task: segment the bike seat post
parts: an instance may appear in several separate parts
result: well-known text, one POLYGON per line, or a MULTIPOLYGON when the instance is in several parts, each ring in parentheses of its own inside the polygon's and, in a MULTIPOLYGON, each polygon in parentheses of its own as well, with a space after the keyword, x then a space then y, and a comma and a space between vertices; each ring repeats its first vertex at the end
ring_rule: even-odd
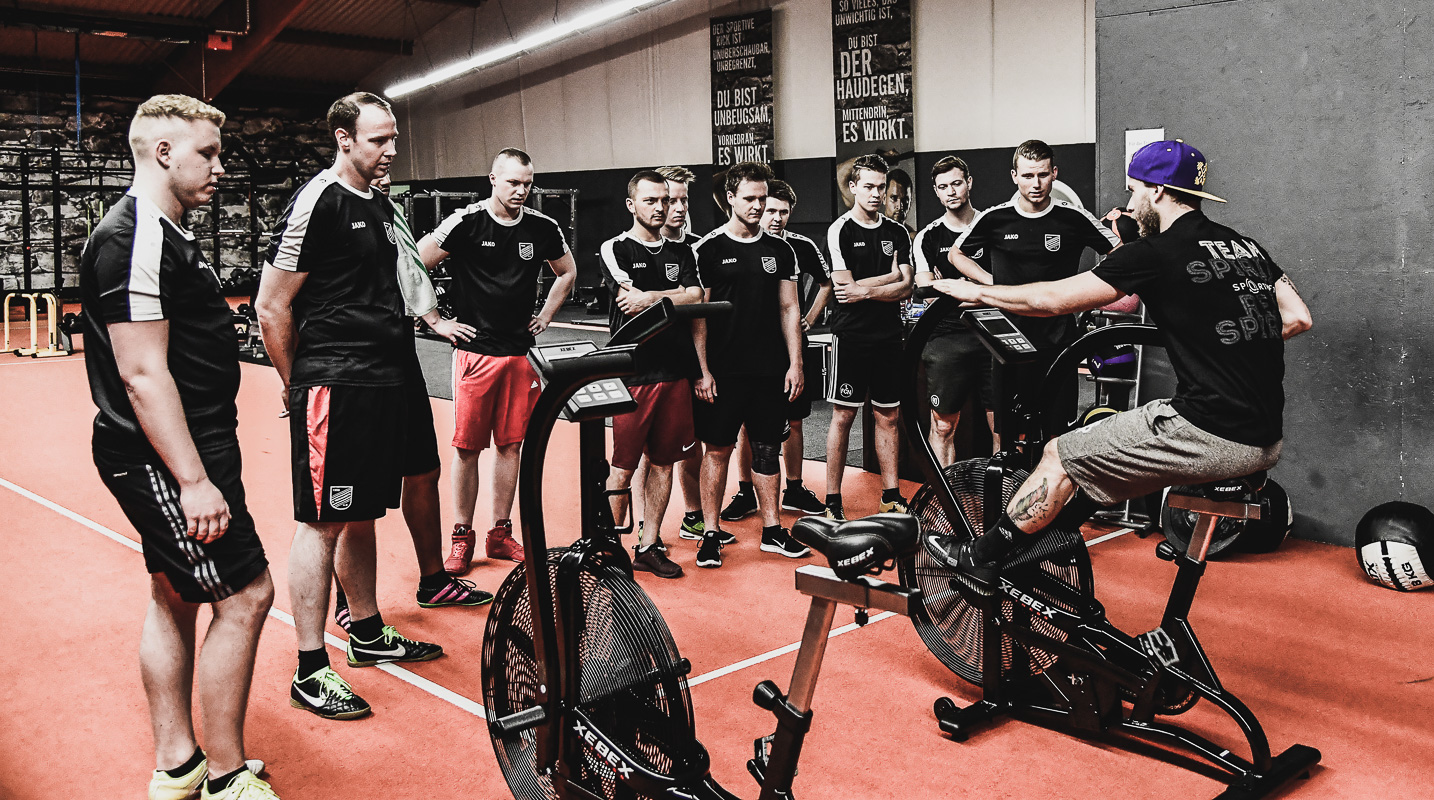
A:
POLYGON ((813 596, 787 699, 795 708, 804 713, 809 711, 822 664, 837 604, 834 600, 813 596))
POLYGON ((1201 512, 1197 517, 1197 521, 1187 549, 1187 556, 1198 563, 1202 563, 1206 560, 1209 548, 1211 544, 1216 523, 1216 516, 1201 512))

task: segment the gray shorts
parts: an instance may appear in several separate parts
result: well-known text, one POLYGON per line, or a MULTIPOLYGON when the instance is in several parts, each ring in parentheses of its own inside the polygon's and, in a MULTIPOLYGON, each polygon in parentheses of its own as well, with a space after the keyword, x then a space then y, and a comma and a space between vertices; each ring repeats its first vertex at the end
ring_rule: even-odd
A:
POLYGON ((1278 461, 1283 442, 1260 448, 1227 440, 1196 427, 1175 411, 1168 400, 1161 399, 1068 432, 1055 440, 1062 466, 1075 484, 1097 502, 1106 505, 1155 492, 1170 485, 1198 484, 1242 476, 1274 466, 1278 461))

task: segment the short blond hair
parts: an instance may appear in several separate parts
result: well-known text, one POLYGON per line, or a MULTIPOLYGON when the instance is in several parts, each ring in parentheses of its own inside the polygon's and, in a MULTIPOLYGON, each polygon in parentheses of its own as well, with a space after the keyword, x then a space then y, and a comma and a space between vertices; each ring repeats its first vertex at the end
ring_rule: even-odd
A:
POLYGON ((136 157, 146 145, 142 132, 144 121, 149 120, 171 119, 189 122, 200 120, 212 122, 217 127, 222 127, 226 119, 226 115, 218 109, 193 97, 178 94, 155 95, 138 106, 129 130, 129 144, 136 157))
POLYGON ((665 166, 654 170, 663 176, 667 181, 686 184, 689 184, 695 181, 696 175, 690 170, 681 166, 665 166))

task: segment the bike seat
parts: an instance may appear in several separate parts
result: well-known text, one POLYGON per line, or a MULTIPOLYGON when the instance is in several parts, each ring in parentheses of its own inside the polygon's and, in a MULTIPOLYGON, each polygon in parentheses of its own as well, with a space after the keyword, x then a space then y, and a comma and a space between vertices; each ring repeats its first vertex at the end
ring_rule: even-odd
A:
POLYGON ((1167 505, 1171 508, 1185 509, 1197 513, 1239 519, 1260 519, 1260 504, 1258 493, 1266 483, 1267 471, 1261 470, 1244 476, 1195 485, 1171 487, 1167 499, 1167 505))
POLYGON ((850 581, 868 573, 875 574, 886 568, 889 562, 914 554, 919 544, 920 523, 913 515, 899 513, 884 513, 850 521, 836 520, 813 516, 800 519, 793 526, 791 534, 795 539, 826 557, 831 568, 839 579, 850 581))

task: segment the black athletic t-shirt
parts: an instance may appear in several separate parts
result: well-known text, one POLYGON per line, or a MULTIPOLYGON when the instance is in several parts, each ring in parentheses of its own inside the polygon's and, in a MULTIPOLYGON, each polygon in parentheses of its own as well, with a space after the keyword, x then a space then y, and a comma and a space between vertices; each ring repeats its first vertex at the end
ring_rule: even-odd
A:
POLYGON ((557 260, 569 251, 563 233, 555 220, 524 206, 516 220, 500 220, 490 211, 488 199, 452 213, 431 235, 447 254, 457 321, 473 326, 477 332, 472 342, 458 342, 458 348, 485 355, 504 356, 525 355, 536 339, 528 329, 536 305, 540 269, 544 263, 557 260))
POLYGON ((760 376, 783 376, 790 365, 781 319, 780 288, 784 281, 796 282, 799 276, 796 255, 791 246, 782 239, 762 232, 752 239, 738 239, 722 227, 702 238, 695 248, 698 277, 713 302, 730 301, 733 305, 733 313, 707 319, 707 365, 713 377, 760 376))
POLYGON ((236 397, 240 382, 239 353, 230 311, 213 268, 206 262, 194 236, 167 218, 156 205, 129 192, 108 211, 87 242, 80 263, 81 314, 86 325, 86 368, 92 397, 99 410, 93 425, 93 448, 110 455, 148 457, 155 453, 136 417, 119 373, 107 324, 168 320, 167 363, 180 397, 190 435, 200 450, 233 440, 237 424, 236 397))
MULTIPOLYGON (((884 216, 874 225, 867 225, 856 220, 850 210, 831 224, 827 236, 832 272, 849 270, 854 281, 891 274, 893 264, 911 264, 911 238, 904 226, 884 216)), ((833 311, 832 330, 845 340, 874 343, 899 342, 903 334, 899 302, 865 300, 850 304, 837 304, 833 311)))
MULTIPOLYGON (((605 274, 605 282, 615 299, 622 284, 642 291, 663 292, 679 288, 700 287, 692 248, 679 242, 663 239, 649 245, 625 232, 601 244, 600 258, 605 274)), ((635 357, 637 374, 626 381, 630 386, 697 377, 700 373, 688 323, 680 321, 640 347, 635 357)), ((615 301, 610 304, 610 329, 613 334, 631 317, 623 313, 615 301)))
POLYGON ((819 287, 830 282, 830 272, 825 257, 817 243, 808 237, 789 231, 783 231, 783 238, 793 249, 796 255, 799 273, 799 298, 802 315, 808 314, 814 304, 819 287))
MULTIPOLYGON (((1015 285, 1063 279, 1077 274, 1084 249, 1088 247, 1103 256, 1119 244, 1119 238, 1081 207, 1053 198, 1046 209, 1032 216, 1023 212, 1014 200, 981 211, 970 227, 958 240, 956 245, 968 257, 983 250, 996 285, 1015 285)), ((1072 315, 1044 318, 1013 316, 1013 322, 1042 350, 1063 348, 1074 339, 1075 325, 1072 315)))
POLYGON ((1092 273, 1125 294, 1138 294, 1168 342, 1167 349, 1178 383, 1171 405, 1197 427, 1223 438, 1257 447, 1269 446, 1282 439, 1283 383, 1284 370, 1282 320, 1273 286, 1284 273, 1253 239, 1210 220, 1197 209, 1180 216, 1166 231, 1142 238, 1115 251, 1092 273))
POLYGON ((407 350, 412 348, 412 329, 397 282, 398 249, 393 206, 382 193, 355 190, 331 170, 324 170, 304 185, 292 199, 271 239, 267 262, 275 268, 308 274, 292 304, 298 336, 289 384, 294 387, 337 385, 360 386, 390 386, 402 384, 407 350))
MULTIPOLYGON (((949 276, 960 279, 964 277, 950 265, 948 254, 966 228, 956 229, 949 224, 944 214, 918 232, 913 242, 914 273, 918 274, 929 273, 934 280, 949 276)), ((969 334, 970 330, 961 320, 959 313, 948 313, 930 336, 961 334, 969 334)), ((978 251, 970 257, 979 262, 984 258, 984 252, 978 251)))

